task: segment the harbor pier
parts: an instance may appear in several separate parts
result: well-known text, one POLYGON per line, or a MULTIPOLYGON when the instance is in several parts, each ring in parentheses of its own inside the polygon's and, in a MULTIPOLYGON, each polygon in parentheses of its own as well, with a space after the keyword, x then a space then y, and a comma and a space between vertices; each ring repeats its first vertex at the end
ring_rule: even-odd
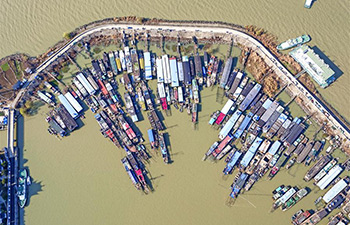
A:
MULTIPOLYGON (((54 53, 49 56, 44 62, 37 67, 35 71, 28 80, 29 83, 34 80, 36 76, 80 41, 89 36, 98 32, 102 33, 110 30, 114 30, 128 34, 132 34, 135 32, 147 32, 150 37, 161 37, 165 31, 168 37, 177 38, 180 31, 184 39, 185 37, 190 39, 195 35, 197 39, 208 38, 215 38, 219 36, 229 43, 232 39, 235 44, 239 44, 247 47, 255 51, 278 76, 288 87, 292 92, 296 94, 313 114, 316 119, 320 123, 326 123, 331 129, 334 135, 338 135, 346 146, 350 147, 350 132, 348 127, 295 77, 285 67, 269 49, 262 44, 259 40, 248 34, 242 29, 225 24, 205 23, 194 22, 190 23, 185 21, 178 22, 174 21, 160 22, 156 24, 120 23, 110 21, 103 24, 94 26, 87 28, 82 32, 78 34, 62 47, 54 53)), ((21 89, 14 100, 9 106, 13 108, 21 98, 21 96, 25 93, 26 89, 21 89)))
POLYGON ((17 185, 18 163, 18 159, 17 148, 15 144, 16 138, 16 130, 15 126, 16 122, 16 111, 13 109, 8 109, 7 112, 8 112, 7 141, 7 148, 5 148, 5 155, 8 165, 8 171, 7 194, 7 225, 17 225, 19 221, 19 209, 17 201, 17 185))

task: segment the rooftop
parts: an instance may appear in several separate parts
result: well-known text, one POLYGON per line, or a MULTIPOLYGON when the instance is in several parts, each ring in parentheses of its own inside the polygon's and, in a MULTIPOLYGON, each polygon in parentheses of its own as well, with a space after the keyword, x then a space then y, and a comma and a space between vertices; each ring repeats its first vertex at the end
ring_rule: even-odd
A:
POLYGON ((322 88, 327 87, 330 83, 334 81, 334 76, 335 72, 330 68, 328 64, 327 64, 307 45, 302 45, 289 53, 306 71, 322 88))

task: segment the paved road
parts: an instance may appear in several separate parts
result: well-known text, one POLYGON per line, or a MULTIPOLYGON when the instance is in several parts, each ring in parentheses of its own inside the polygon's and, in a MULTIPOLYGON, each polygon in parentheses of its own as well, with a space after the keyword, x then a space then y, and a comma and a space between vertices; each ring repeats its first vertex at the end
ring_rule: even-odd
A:
MULTIPOLYGON (((294 77, 278 60, 274 54, 273 54, 263 45, 256 39, 241 31, 230 28, 215 26, 208 24, 192 26, 188 25, 164 25, 162 24, 156 25, 124 24, 111 23, 91 28, 77 35, 63 47, 53 54, 39 66, 37 68, 35 72, 28 80, 30 82, 41 72, 48 66, 71 48, 76 43, 83 39, 85 37, 97 32, 114 29, 135 30, 135 29, 142 30, 167 30, 174 31, 197 32, 207 32, 211 34, 217 33, 234 36, 238 42, 254 49, 276 73, 283 80, 289 84, 294 85, 299 93, 294 93, 296 94, 305 96, 306 104, 312 107, 312 110, 318 112, 322 115, 324 115, 324 119, 339 130, 339 135, 349 140, 350 140, 350 134, 348 130, 332 112, 327 108, 294 77)), ((14 107, 23 94, 27 90, 23 89, 17 95, 15 99, 9 107, 14 107)))

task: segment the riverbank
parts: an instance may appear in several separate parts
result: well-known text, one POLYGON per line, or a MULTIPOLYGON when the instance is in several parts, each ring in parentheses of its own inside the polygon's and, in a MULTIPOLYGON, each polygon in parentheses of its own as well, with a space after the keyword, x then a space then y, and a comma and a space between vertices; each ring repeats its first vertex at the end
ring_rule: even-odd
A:
POLYGON ((233 3, 227 2, 192 1, 185 4, 161 0, 153 1, 147 0, 131 2, 127 4, 106 0, 100 2, 84 1, 78 0, 73 2, 65 1, 59 3, 52 1, 48 4, 44 1, 29 0, 25 2, 16 0, 4 2, 0 10, 3 31, 0 35, 0 39, 3 44, 0 48, 0 58, 19 51, 34 56, 46 51, 48 47, 53 45, 62 39, 62 34, 91 21, 100 20, 106 17, 111 17, 127 15, 134 15, 147 18, 157 18, 190 20, 225 21, 245 26, 252 24, 265 29, 277 36, 279 42, 304 34, 308 34, 312 37, 311 46, 316 46, 324 52, 344 73, 337 81, 328 88, 319 91, 327 102, 331 103, 334 108, 349 121, 350 111, 345 106, 350 104, 347 94, 347 87, 350 81, 348 60, 349 45, 348 47, 349 37, 345 28, 350 24, 347 19, 349 6, 347 2, 316 2, 311 9, 304 9, 303 2, 299 3, 277 0, 272 3, 267 3, 255 0, 248 1, 238 0, 233 3))
MULTIPOLYGON (((232 24, 221 22, 187 21, 176 21, 153 19, 148 19, 133 17, 122 17, 93 22, 85 26, 78 28, 74 31, 70 40, 62 46, 60 43, 54 47, 56 52, 48 52, 38 57, 38 63, 41 63, 29 77, 28 82, 33 81, 42 72, 46 70, 52 75, 50 71, 57 67, 61 68, 63 63, 70 61, 82 50, 78 43, 82 44, 97 40, 104 41, 108 38, 117 38, 126 34, 135 38, 141 36, 155 38, 161 41, 168 40, 173 41, 177 39, 184 40, 190 40, 194 37, 199 40, 211 43, 227 43, 231 42, 237 45, 249 48, 257 54, 275 76, 270 76, 279 79, 278 86, 289 88, 289 93, 293 93, 297 97, 301 107, 321 125, 323 125, 328 134, 339 138, 345 152, 350 152, 350 130, 347 125, 341 120, 341 116, 332 111, 316 97, 314 93, 311 92, 282 64, 286 57, 291 62, 290 56, 279 55, 277 56, 272 53, 273 51, 263 44, 265 42, 263 36, 259 37, 253 37, 257 32, 248 32, 243 27, 232 24)), ((29 96, 20 101, 23 95, 26 96, 26 90, 22 89, 17 94, 15 99, 8 104, 10 107, 21 106, 29 96)), ((259 32, 263 35, 265 32, 259 32)), ((276 44, 269 45, 270 47, 276 44)))

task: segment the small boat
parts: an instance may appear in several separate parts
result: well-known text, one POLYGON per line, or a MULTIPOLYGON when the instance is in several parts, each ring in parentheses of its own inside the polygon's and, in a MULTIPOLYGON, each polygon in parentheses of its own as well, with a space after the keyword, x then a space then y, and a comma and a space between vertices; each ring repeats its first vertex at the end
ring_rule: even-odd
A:
POLYGON ((307 188, 302 188, 304 189, 301 189, 294 194, 289 200, 282 205, 282 210, 285 211, 291 208, 303 198, 309 193, 307 188))
POLYGON ((255 183, 259 178, 259 177, 258 173, 253 173, 248 180, 246 185, 245 188, 246 191, 249 191, 255 183))
POLYGON ((237 198, 237 197, 241 190, 244 186, 249 176, 248 174, 244 173, 242 173, 237 181, 235 181, 232 185, 232 191, 230 195, 230 197, 234 199, 237 198))
POLYGON ((305 2, 304 7, 308 9, 310 9, 312 5, 313 1, 314 0, 305 0, 305 2))
POLYGON ((210 120, 209 121, 209 125, 213 125, 216 120, 218 117, 220 113, 220 111, 218 110, 214 112, 211 116, 210 120))
POLYGON ((164 162, 167 164, 169 163, 169 157, 167 148, 165 142, 164 138, 164 134, 163 133, 159 133, 159 142, 160 148, 164 162))
POLYGON ((216 149, 219 144, 218 142, 214 142, 213 144, 205 154, 202 160, 205 161, 206 160, 208 156, 210 156, 215 149, 216 149))
POLYGON ((227 164, 223 171, 224 175, 227 175, 232 173, 234 167, 238 161, 242 154, 240 151, 235 151, 235 153, 227 164))
POLYGON ((287 40, 288 41, 283 42, 277 46, 277 50, 286 50, 295 47, 295 46, 303 44, 309 42, 311 39, 309 35, 303 35, 296 38, 287 40))
POLYGON ((289 200, 298 190, 298 188, 296 187, 292 187, 294 188, 289 189, 286 193, 276 200, 272 207, 273 211, 274 210, 278 208, 283 204, 289 200))
POLYGON ((292 218, 291 216, 292 222, 294 220, 300 215, 304 212, 303 209, 301 209, 294 214, 293 214, 292 218))
POLYGON ((225 162, 228 163, 230 161, 234 154, 236 150, 234 147, 229 153, 227 157, 225 158, 225 162))
POLYGON ((145 99, 142 93, 141 88, 138 88, 137 91, 137 99, 141 107, 141 109, 145 111, 146 109, 147 111, 146 102, 145 104, 145 99))
POLYGON ((192 112, 192 121, 193 123, 197 123, 198 117, 197 119, 198 114, 197 109, 197 103, 193 103, 192 112))
POLYGON ((288 161, 288 162, 286 166, 286 169, 290 169, 295 163, 296 162, 296 158, 294 157, 292 158, 288 161))
POLYGON ((285 187, 285 185, 282 185, 278 186, 273 192, 272 190, 272 194, 276 194, 285 187))
POLYGON ((291 187, 292 186, 284 186, 283 188, 276 192, 276 194, 274 194, 272 198, 275 200, 279 198, 288 191, 291 187))
POLYGON ((216 157, 216 160, 221 160, 232 148, 232 146, 231 145, 227 145, 216 157))

